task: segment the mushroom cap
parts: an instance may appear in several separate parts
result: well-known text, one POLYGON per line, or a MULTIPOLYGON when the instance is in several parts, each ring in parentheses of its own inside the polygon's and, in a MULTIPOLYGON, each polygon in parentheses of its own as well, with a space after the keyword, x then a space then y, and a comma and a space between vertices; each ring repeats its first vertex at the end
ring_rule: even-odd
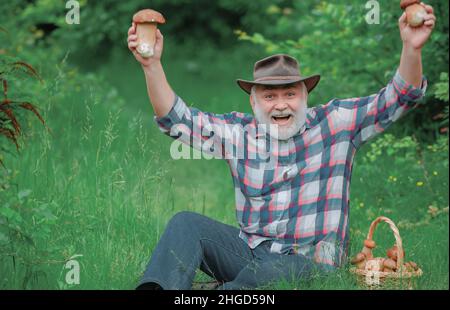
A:
POLYGON ((361 253, 359 253, 351 260, 351 264, 356 264, 361 262, 365 260, 366 259, 366 255, 365 254, 360 252, 361 253))
POLYGON ((134 14, 133 18, 133 22, 138 23, 152 22, 157 23, 164 24, 165 20, 164 16, 160 13, 154 10, 148 9, 143 9, 145 10, 141 10, 134 14))
POLYGON ((397 266, 397 263, 392 259, 385 259, 383 262, 383 266, 386 268, 393 270, 395 270, 397 266))
POLYGON ((406 19, 408 24, 412 27, 417 27, 421 26, 424 22, 424 18, 427 13, 427 12, 423 6, 419 4, 413 4, 405 9, 405 11, 407 15, 406 19))
POLYGON ((376 245, 375 241, 374 241, 370 239, 366 239, 365 241, 364 239, 364 245, 369 248, 372 249, 376 247, 376 245))
POLYGON ((400 6, 403 11, 407 7, 413 4, 420 4, 420 0, 401 0, 400 6))
MULTIPOLYGON (((398 257, 398 249, 396 245, 394 245, 394 246, 388 249, 387 252, 387 256, 395 261, 397 261, 398 257)), ((403 249, 403 257, 405 257, 405 252, 403 249)))

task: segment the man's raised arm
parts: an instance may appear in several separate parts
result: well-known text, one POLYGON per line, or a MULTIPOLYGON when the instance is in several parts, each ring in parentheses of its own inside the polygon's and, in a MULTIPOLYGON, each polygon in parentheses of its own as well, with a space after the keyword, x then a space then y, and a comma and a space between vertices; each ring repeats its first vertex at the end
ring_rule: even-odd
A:
POLYGON ((148 58, 143 58, 136 50, 137 44, 136 25, 134 22, 128 31, 128 47, 141 65, 145 75, 147 87, 147 91, 156 116, 161 117, 167 115, 172 108, 175 98, 174 93, 167 81, 161 62, 161 57, 163 49, 163 36, 158 28, 157 30, 155 47, 154 48, 154 55, 148 58))
POLYGON ((352 144, 357 148, 373 137, 385 130, 389 126, 417 104, 425 94, 427 86, 427 82, 423 75, 421 55, 421 50, 424 45, 430 36, 435 24, 435 18, 432 7, 421 3, 428 13, 425 17, 425 21, 423 25, 419 27, 413 28, 406 23, 406 16, 404 13, 399 20, 399 27, 403 46, 400 64, 394 76, 385 88, 381 89, 378 93, 365 97, 345 99, 333 99, 330 103, 326 105, 327 109, 336 110, 336 121, 338 127, 351 133, 352 144))
POLYGON ((400 32, 403 43, 403 47, 399 69, 399 73, 404 79, 407 82, 418 88, 421 87, 423 70, 422 65, 421 52, 422 48, 430 36, 435 24, 436 19, 434 15, 433 9, 431 6, 421 3, 424 7, 428 14, 424 18, 425 21, 423 26, 411 28, 407 23, 406 18, 406 13, 403 13, 399 20, 399 24, 400 32))
POLYGON ((139 55, 136 50, 137 44, 137 37, 135 33, 135 24, 133 23, 128 32, 128 46, 137 60, 142 66, 145 75, 148 95, 154 110, 155 114, 154 118, 161 132, 176 139, 181 142, 203 152, 221 157, 225 157, 225 152, 229 150, 224 147, 227 140, 233 142, 233 136, 228 134, 231 130, 226 130, 236 125, 241 125, 243 126, 252 119, 243 113, 236 112, 232 112, 224 114, 218 114, 200 111, 199 109, 187 106, 185 102, 172 90, 166 78, 161 62, 161 58, 163 47, 163 37, 160 31, 157 29, 156 41, 154 49, 154 55, 149 58, 144 58, 139 55))

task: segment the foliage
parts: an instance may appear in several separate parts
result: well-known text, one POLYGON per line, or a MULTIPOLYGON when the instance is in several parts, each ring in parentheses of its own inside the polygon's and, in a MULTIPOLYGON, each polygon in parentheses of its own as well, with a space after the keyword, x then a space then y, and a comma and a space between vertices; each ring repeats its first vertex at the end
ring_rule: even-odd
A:
MULTIPOLYGON (((212 2, 208 0, 157 0, 149 1, 141 0, 119 1, 112 0, 96 1, 80 0, 80 25, 68 25, 65 20, 66 10, 64 2, 41 0, 29 2, 15 0, 3 3, 4 8, 2 12, 9 13, 11 18, 5 19, 13 21, 14 30, 20 27, 41 33, 39 39, 57 41, 74 51, 86 50, 93 51, 100 49, 103 57, 109 52, 111 46, 125 46, 126 31, 130 25, 133 14, 142 8, 150 8, 160 11, 166 17, 167 23, 162 26, 162 31, 176 37, 177 42, 193 41, 202 42, 213 42, 222 47, 231 44, 235 41, 233 30, 244 26, 249 29, 257 29, 261 24, 260 16, 272 3, 281 4, 293 2, 285 0, 261 0, 256 2, 241 0, 220 0, 212 2)), ((275 23, 275 16, 267 19, 264 23, 275 23)))
POLYGON ((370 149, 366 153, 364 159, 363 157, 364 162, 371 163, 375 162, 381 158, 385 156, 393 156, 404 162, 398 162, 401 164, 407 161, 415 158, 419 144, 412 137, 408 136, 398 139, 391 134, 384 134, 381 138, 374 141, 370 144, 370 149))
MULTIPOLYGON (((278 53, 287 53, 296 57, 301 61, 303 74, 307 75, 315 73, 322 74, 322 81, 314 96, 314 104, 324 103, 332 97, 353 97, 366 96, 381 89, 393 75, 399 64, 401 44, 397 20, 401 13, 396 1, 380 0, 381 20, 380 24, 368 24, 365 19, 367 11, 363 2, 295 1, 292 7, 275 7, 266 14, 278 16, 276 24, 265 32, 256 32, 249 35, 247 31, 237 30, 236 34, 240 40, 248 41, 262 47, 267 54, 278 53)), ((434 7, 438 22, 431 38, 423 52, 424 70, 430 86, 438 81, 443 68, 448 67, 448 2, 436 1, 428 1, 434 7)), ((416 113, 404 123, 409 129, 406 133, 411 135, 419 127, 433 134, 440 124, 428 122, 434 115, 442 112, 444 106, 435 100, 432 96, 428 96, 425 104, 420 107, 420 113, 416 113)))
POLYGON ((34 200, 32 190, 28 189, 18 190, 13 186, 17 173, 7 169, 3 169, 1 173, 0 184, 0 194, 2 198, 2 203, 0 206, 0 244, 1 258, 10 258, 9 262, 11 270, 15 273, 21 273, 21 279, 20 283, 14 284, 23 289, 29 288, 32 285, 46 280, 46 273, 39 268, 42 264, 50 264, 55 263, 49 257, 53 256, 58 248, 50 245, 44 246, 52 236, 52 230, 58 218, 53 214, 52 209, 57 210, 54 206, 34 200))
MULTIPOLYGON (((310 103, 314 105, 323 103, 334 97, 351 97, 364 96, 377 92, 393 75, 399 63, 401 42, 398 31, 397 20, 401 13, 397 1, 380 0, 380 24, 368 24, 365 19, 368 10, 364 1, 319 1, 263 0, 256 2, 240 0, 220 0, 212 2, 207 0, 155 0, 150 2, 142 0, 120 1, 109 0, 101 1, 80 0, 80 25, 68 25, 65 20, 67 9, 59 2, 43 0, 28 2, 13 0, 2 4, 6 17, 2 25, 6 29, 21 29, 23 34, 18 40, 18 48, 27 53, 43 47, 61 55, 68 51, 83 63, 87 59, 92 59, 88 68, 107 62, 114 48, 126 50, 126 32, 130 24, 132 15, 139 9, 151 7, 160 11, 167 17, 167 23, 161 27, 167 41, 174 42, 169 47, 184 49, 196 61, 195 52, 200 45, 204 49, 243 48, 236 41, 233 31, 237 34, 238 38, 255 44, 254 49, 260 54, 265 55, 280 52, 291 54, 301 60, 303 74, 322 74, 321 84, 313 94, 310 103)), ((448 67, 448 1, 429 0, 430 4, 434 6, 438 21, 433 35, 424 50, 424 71, 430 85, 428 95, 423 105, 404 120, 400 134, 412 135, 418 127, 422 129, 418 138, 422 140, 433 139, 444 124, 435 115, 447 114, 446 105, 432 96, 433 85, 439 81, 442 68, 448 67)), ((252 70, 246 70, 249 78, 252 70)))
POLYGON ((440 80, 437 84, 436 82, 435 93, 435 97, 440 100, 444 102, 445 105, 443 113, 436 116, 435 115, 435 119, 440 119, 442 123, 440 123, 443 128, 441 128, 441 132, 448 132, 449 118, 449 76, 447 72, 442 72, 440 76, 440 80))
POLYGON ((436 83, 436 89, 435 94, 436 98, 437 98, 444 101, 448 103, 449 101, 449 77, 447 72, 442 72, 440 76, 440 80, 439 83, 436 83))

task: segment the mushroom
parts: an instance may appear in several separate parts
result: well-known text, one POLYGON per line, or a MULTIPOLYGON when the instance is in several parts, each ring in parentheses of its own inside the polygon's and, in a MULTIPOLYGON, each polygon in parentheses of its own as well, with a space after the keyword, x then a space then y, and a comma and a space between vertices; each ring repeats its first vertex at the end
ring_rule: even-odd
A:
POLYGON ((364 253, 360 252, 351 260, 351 264, 356 265, 358 269, 365 269, 366 261, 366 255, 364 253))
POLYGON ((397 268, 397 262, 392 259, 385 259, 383 262, 383 271, 386 272, 392 272, 396 270, 397 268))
POLYGON ((153 56, 154 52, 154 47, 156 40, 156 34, 157 24, 165 24, 165 19, 162 14, 156 11, 149 9, 145 9, 137 12, 133 17, 133 22, 136 23, 137 43, 138 41, 137 51, 142 57, 147 58, 153 56))
POLYGON ((368 259, 369 259, 373 258, 372 249, 376 247, 376 245, 374 241, 370 239, 366 239, 364 242, 364 246, 362 252, 366 257, 368 259))
POLYGON ((400 5, 401 9, 405 10, 407 23, 412 27, 417 27, 421 26, 424 22, 425 14, 426 16, 427 12, 424 7, 420 4, 420 0, 402 0, 400 5))
MULTIPOLYGON (((394 246, 388 249, 387 252, 387 256, 391 259, 395 261, 397 261, 398 257, 398 249, 396 245, 394 245, 394 246)), ((405 252, 403 249, 403 257, 405 257, 405 252)))

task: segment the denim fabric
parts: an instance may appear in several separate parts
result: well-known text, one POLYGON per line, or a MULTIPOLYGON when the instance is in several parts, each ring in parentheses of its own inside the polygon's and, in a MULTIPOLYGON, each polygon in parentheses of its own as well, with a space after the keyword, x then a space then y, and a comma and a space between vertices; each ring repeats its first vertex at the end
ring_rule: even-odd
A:
POLYGON ((273 281, 284 279, 290 280, 295 279, 308 278, 317 273, 322 274, 326 271, 335 270, 328 266, 315 263, 302 255, 286 255, 270 252, 271 241, 265 241, 252 250, 239 236, 239 229, 219 222, 197 213, 183 211, 175 215, 169 222, 154 251, 143 276, 139 283, 138 288, 153 286, 171 290, 178 289, 190 289, 198 268, 221 283, 218 289, 249 289, 268 284, 273 281))

